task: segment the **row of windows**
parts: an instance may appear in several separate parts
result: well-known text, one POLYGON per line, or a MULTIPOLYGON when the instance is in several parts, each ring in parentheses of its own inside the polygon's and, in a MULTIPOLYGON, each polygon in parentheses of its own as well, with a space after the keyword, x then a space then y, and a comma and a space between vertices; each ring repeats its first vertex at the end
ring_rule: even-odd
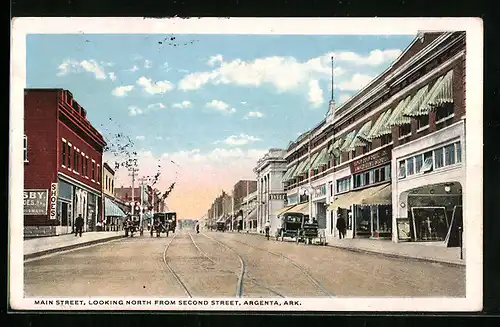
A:
POLYGON ((111 192, 112 194, 114 191, 114 180, 107 175, 106 174, 105 183, 105 188, 106 190, 111 192))
POLYGON ((94 182, 100 184, 101 176, 101 172, 100 165, 96 163, 92 158, 89 166, 89 156, 87 156, 77 148, 70 143, 63 139, 61 141, 61 166, 71 171, 88 179, 89 178, 94 182), (88 174, 90 169, 90 175, 88 174))
POLYGON ((435 149, 412 157, 404 160, 399 161, 399 171, 398 178, 400 179, 417 174, 421 174, 432 171, 434 169, 438 169, 458 163, 462 162, 462 150, 460 141, 435 149))
POLYGON ((357 174, 355 174, 353 178, 354 182, 354 188, 358 188, 386 181, 390 181, 391 179, 390 169, 390 165, 386 165, 386 166, 378 168, 373 169, 369 171, 357 174))

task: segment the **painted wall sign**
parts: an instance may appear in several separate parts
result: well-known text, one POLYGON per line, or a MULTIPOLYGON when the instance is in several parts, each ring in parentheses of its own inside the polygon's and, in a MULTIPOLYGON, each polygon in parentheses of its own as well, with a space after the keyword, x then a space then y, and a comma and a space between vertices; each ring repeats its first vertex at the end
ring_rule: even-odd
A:
POLYGON ((50 196, 50 219, 56 219, 57 217, 57 209, 58 189, 58 184, 56 183, 51 183, 50 196))
POLYGON ((350 166, 351 172, 353 174, 370 169, 391 161, 391 150, 386 148, 381 150, 362 158, 358 160, 353 161, 350 166))
POLYGON ((48 197, 48 190, 24 190, 24 215, 47 215, 48 197))
POLYGON ((269 199, 272 200, 284 200, 286 195, 285 193, 280 193, 278 194, 269 194, 269 199))

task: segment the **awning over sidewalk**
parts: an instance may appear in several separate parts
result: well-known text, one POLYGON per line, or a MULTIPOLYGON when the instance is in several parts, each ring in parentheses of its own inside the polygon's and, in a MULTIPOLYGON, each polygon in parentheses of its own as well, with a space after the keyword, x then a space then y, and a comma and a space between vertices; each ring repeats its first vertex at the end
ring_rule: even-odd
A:
POLYGON ((245 218, 247 220, 256 220, 257 218, 257 210, 254 209, 254 210, 249 213, 245 218))
POLYGON ((380 185, 367 190, 374 190, 370 195, 361 200, 360 205, 392 205, 392 188, 391 183, 380 185))
POLYGON ((273 213, 273 214, 278 215, 282 214, 286 212, 296 206, 297 205, 288 205, 290 206, 286 206, 274 212, 273 213))
POLYGON ((299 204, 298 204, 286 212, 293 213, 301 213, 307 215, 309 214, 309 203, 307 202, 299 204))
POLYGON ((392 202, 392 191, 390 183, 384 184, 368 188, 358 191, 351 192, 344 194, 340 195, 335 199, 333 203, 329 205, 328 210, 334 210, 337 208, 348 208, 352 205, 390 205, 392 202))
POLYGON ((108 217, 126 217, 126 214, 120 209, 116 203, 110 199, 109 198, 105 198, 105 216, 108 217))

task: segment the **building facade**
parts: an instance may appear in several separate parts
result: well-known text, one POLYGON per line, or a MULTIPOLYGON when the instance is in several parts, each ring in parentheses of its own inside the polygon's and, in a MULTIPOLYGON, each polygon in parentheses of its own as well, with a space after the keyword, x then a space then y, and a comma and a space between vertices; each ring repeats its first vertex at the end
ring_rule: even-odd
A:
POLYGON ((26 89, 24 100, 25 133, 24 142, 24 186, 25 190, 24 219, 25 232, 26 236, 57 235, 72 232, 75 218, 81 214, 85 221, 84 231, 94 230, 97 223, 102 220, 103 213, 101 195, 102 154, 105 142, 102 136, 87 119, 85 109, 74 100, 71 92, 63 89, 26 89))
POLYGON ((232 211, 233 219, 233 229, 238 228, 239 223, 244 230, 246 222, 244 218, 245 216, 245 210, 243 210, 243 203, 245 198, 251 193, 256 191, 257 187, 257 180, 240 180, 234 185, 232 193, 233 203, 232 211))
POLYGON ((253 191, 255 192, 248 194, 248 196, 244 197, 242 203, 241 208, 243 219, 243 230, 248 231, 257 232, 257 220, 258 222, 257 214, 257 210, 258 204, 257 200, 258 196, 257 191, 253 191))
POLYGON ((269 220, 271 225, 270 232, 272 235, 276 232, 280 225, 278 221, 276 212, 283 208, 285 204, 285 199, 286 195, 283 186, 283 177, 287 169, 284 150, 280 149, 270 149, 268 153, 258 160, 257 165, 254 170, 257 176, 257 231, 262 234, 265 223, 269 220))
POLYGON ((123 218, 127 215, 125 213, 115 201, 114 190, 114 179, 115 173, 113 169, 104 161, 102 171, 102 179, 101 183, 102 187, 102 202, 103 200, 102 207, 104 208, 104 212, 102 224, 102 229, 108 231, 114 231, 119 230, 119 226, 121 226, 123 218))
POLYGON ((385 239, 396 241, 448 241, 457 223, 461 226, 461 214, 462 196, 465 178, 464 150, 465 146, 465 32, 434 32, 420 34, 391 66, 340 107, 332 101, 326 118, 311 130, 289 145, 286 155, 287 170, 283 179, 289 205, 286 210, 306 210, 303 204, 311 194, 316 203, 312 207, 312 216, 321 217, 326 216, 325 226, 327 235, 337 236, 335 225, 338 218, 343 217, 347 224, 347 237, 385 239))

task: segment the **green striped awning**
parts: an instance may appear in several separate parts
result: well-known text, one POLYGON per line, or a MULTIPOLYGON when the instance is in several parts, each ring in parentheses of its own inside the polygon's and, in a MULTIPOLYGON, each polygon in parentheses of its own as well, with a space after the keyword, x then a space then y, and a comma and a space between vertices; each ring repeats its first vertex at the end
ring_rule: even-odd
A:
POLYGON ((318 157, 319 153, 315 153, 314 155, 311 155, 311 159, 309 160, 307 160, 307 162, 303 169, 303 173, 308 173, 309 169, 313 166, 312 165, 316 159, 318 157))
POLYGON ((149 220, 153 218, 153 215, 149 212, 147 212, 143 214, 143 219, 145 220, 149 220))
POLYGON ((307 158, 305 159, 299 163, 296 169, 291 176, 291 177, 295 177, 300 176, 303 170, 303 169, 307 162, 307 158))
POLYGON ((345 140, 342 145, 339 149, 342 153, 343 152, 350 150, 348 149, 350 145, 355 137, 357 133, 357 131, 355 130, 353 130, 345 136, 345 140))
POLYGON ((104 212, 106 217, 126 217, 126 215, 118 206, 115 202, 108 198, 105 198, 105 208, 104 206, 105 211, 104 212))
POLYGON ((287 170, 283 177, 283 181, 287 181, 292 178, 291 177, 296 169, 298 165, 299 164, 296 164, 294 165, 287 170))
POLYGON ((355 150, 356 147, 361 146, 365 146, 367 141, 368 143, 367 136, 370 130, 372 125, 372 121, 369 121, 364 124, 356 135, 356 136, 346 150, 355 150))
POLYGON ((403 112, 403 115, 406 116, 410 117, 415 116, 415 115, 428 94, 429 86, 427 85, 417 91, 417 92, 406 107, 403 112))
POLYGON ((430 110, 434 107, 441 105, 445 103, 453 103, 453 70, 450 70, 446 75, 439 78, 422 102, 419 108, 415 111, 415 115, 424 115, 428 114, 430 110))
POLYGON ((390 116, 391 114, 391 110, 389 109, 381 114, 371 129, 367 136, 367 137, 369 140, 373 140, 374 138, 378 137, 378 134, 377 134, 380 129, 390 116))
POLYGON ((406 124, 410 124, 412 119, 408 117, 403 115, 403 112, 406 107, 410 102, 411 98, 411 96, 407 96, 404 100, 401 100, 397 107, 394 110, 390 118, 389 119, 387 124, 389 127, 394 126, 400 126, 406 124))
POLYGON ((315 161, 313 162, 312 169, 316 169, 320 166, 323 165, 328 164, 329 157, 328 152, 328 150, 325 146, 319 153, 315 161))

